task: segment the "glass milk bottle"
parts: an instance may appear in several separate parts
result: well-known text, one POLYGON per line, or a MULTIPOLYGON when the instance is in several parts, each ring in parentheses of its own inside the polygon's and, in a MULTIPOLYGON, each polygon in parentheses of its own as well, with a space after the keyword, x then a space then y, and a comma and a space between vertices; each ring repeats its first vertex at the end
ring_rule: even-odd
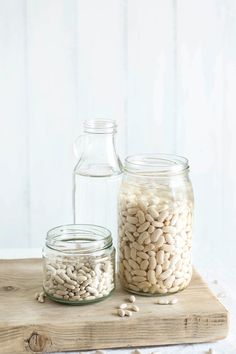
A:
POLYGON ((120 184, 122 171, 122 164, 116 152, 115 143, 115 135, 117 131, 117 126, 115 121, 109 120, 90 120, 84 122, 84 134, 77 138, 75 145, 75 151, 78 161, 74 169, 74 188, 73 192, 74 206, 74 223, 79 224, 77 223, 100 225, 107 228, 111 231, 115 245, 117 240, 117 199, 118 189, 120 184))

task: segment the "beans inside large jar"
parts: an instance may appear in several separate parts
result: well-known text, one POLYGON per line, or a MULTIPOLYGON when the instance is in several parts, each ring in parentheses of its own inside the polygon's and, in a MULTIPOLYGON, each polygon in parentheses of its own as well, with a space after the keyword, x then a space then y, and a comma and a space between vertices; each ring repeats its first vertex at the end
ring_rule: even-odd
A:
POLYGON ((175 293, 187 287, 191 279, 192 273, 191 251, 192 247, 193 198, 192 186, 188 175, 189 169, 188 162, 185 158, 174 155, 157 154, 153 155, 146 154, 128 157, 125 162, 123 179, 119 196, 119 275, 122 286, 128 291, 145 295, 158 295, 175 293))
POLYGON ((48 232, 46 240, 46 244, 43 250, 43 260, 44 274, 43 285, 46 295, 51 299, 58 302, 79 305, 98 301, 108 297, 115 287, 115 250, 113 246, 110 231, 102 227, 94 225, 75 224, 56 227, 48 232))

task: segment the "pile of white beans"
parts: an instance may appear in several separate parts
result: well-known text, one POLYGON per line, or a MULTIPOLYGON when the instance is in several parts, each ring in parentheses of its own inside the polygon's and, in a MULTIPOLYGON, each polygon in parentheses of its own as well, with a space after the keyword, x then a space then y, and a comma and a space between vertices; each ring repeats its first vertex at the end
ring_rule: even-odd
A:
POLYGON ((76 257, 71 256, 69 257, 62 257, 48 258, 44 259, 44 289, 47 294, 59 301, 68 302, 84 302, 91 301, 108 296, 115 286, 114 281, 114 269, 112 260, 107 257, 104 259, 86 256, 76 257))
POLYGON ((189 284, 192 274, 191 256, 192 240, 192 221, 193 201, 190 193, 173 192, 168 186, 154 185, 142 187, 132 185, 127 183, 127 185, 123 184, 120 194, 119 201, 119 255, 120 259, 119 270, 119 275, 123 287, 136 293, 143 293, 147 295, 156 294, 163 294, 174 293, 185 288, 189 284))

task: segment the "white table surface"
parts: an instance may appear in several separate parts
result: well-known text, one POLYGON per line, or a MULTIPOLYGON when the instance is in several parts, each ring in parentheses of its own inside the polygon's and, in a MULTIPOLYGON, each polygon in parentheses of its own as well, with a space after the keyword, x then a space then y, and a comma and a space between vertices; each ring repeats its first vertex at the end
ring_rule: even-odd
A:
MULTIPOLYGON (((227 308, 230 314, 230 331, 228 336, 226 339, 213 343, 182 345, 164 346, 145 348, 138 348, 142 354, 151 354, 152 352, 156 352, 160 354, 200 354, 207 353, 210 348, 214 349, 214 353, 219 354, 236 354, 236 268, 232 264, 228 264, 227 259, 220 260, 220 258, 212 255, 213 252, 209 252, 209 257, 206 257, 197 264, 197 269, 208 283, 209 286, 216 295, 221 294, 218 298, 227 308)), ((41 249, 12 249, 10 250, 0 250, 0 258, 24 258, 41 257, 41 249)), ((111 350, 107 349, 103 352, 107 354, 125 354, 132 353, 135 349, 123 349, 111 350)), ((96 351, 84 351, 80 353, 94 354, 96 351)))

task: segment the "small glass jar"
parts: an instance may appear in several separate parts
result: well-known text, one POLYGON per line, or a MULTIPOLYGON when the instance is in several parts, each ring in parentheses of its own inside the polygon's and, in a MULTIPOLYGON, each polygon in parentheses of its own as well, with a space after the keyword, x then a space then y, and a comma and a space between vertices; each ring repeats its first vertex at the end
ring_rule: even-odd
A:
POLYGON ((122 286, 128 291, 143 295, 165 295, 175 293, 187 287, 191 279, 192 273, 191 253, 192 249, 192 235, 193 195, 192 187, 188 175, 189 169, 188 162, 185 158, 174 155, 154 154, 146 154, 128 157, 125 162, 123 179, 119 195, 119 275, 122 286))
POLYGON ((43 283, 44 290, 47 296, 54 301, 76 305, 91 303, 104 299, 109 296, 115 287, 115 249, 113 245, 110 231, 100 226, 80 224, 60 226, 52 229, 47 233, 46 242, 43 252, 43 266, 44 270, 43 283))

